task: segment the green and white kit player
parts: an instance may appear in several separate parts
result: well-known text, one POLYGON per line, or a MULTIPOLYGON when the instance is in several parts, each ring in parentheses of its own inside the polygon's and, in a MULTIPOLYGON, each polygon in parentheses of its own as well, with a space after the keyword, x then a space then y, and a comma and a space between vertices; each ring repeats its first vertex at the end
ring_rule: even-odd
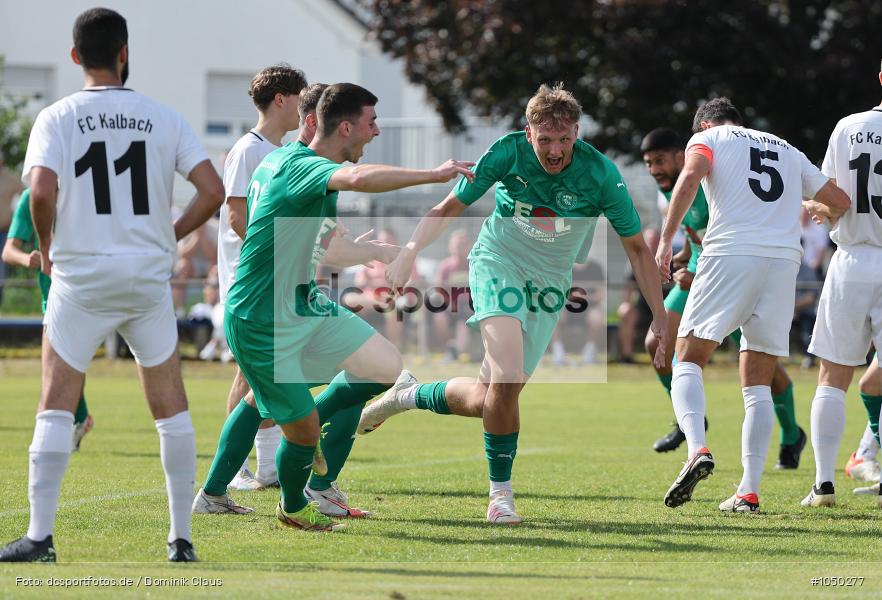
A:
MULTIPOLYGON (((669 339, 675 339, 702 248, 702 239, 709 220, 708 206, 703 189, 699 187, 694 201, 682 222, 686 243, 683 252, 674 257, 674 285, 666 297, 664 303, 668 317, 669 339)), ((796 422, 792 382, 779 361, 771 385, 775 412, 781 429, 779 457, 776 467, 780 469, 794 469, 798 467, 800 456, 807 442, 807 435, 796 422)), ((668 128, 658 128, 646 135, 641 144, 641 152, 650 175, 655 179, 660 191, 669 203, 673 188, 683 167, 685 144, 677 133, 668 128)), ((656 441, 653 448, 658 452, 674 451, 686 438, 675 420, 672 431, 656 441)), ((655 369, 659 379, 670 396, 673 363, 676 359, 672 346, 664 367, 655 369)), ((651 330, 646 337, 646 349, 651 355, 655 353, 657 343, 651 330)), ((740 347, 741 332, 737 329, 729 337, 740 347)))
MULTIPOLYGON (((42 272, 39 249, 39 243, 33 229, 30 206, 30 189, 25 189, 21 195, 12 219, 5 244, 2 253, 2 260, 8 264, 38 270, 38 282, 41 294, 41 309, 45 314, 48 295, 52 279, 42 272), (29 253, 22 249, 28 244, 33 244, 33 250, 29 253)), ((82 392, 74 416, 74 451, 78 451, 83 437, 92 429, 94 422, 93 417, 89 414, 85 397, 82 392)))
POLYGON ((412 408, 484 419, 484 445, 489 465, 490 499, 486 517, 490 523, 513 524, 522 521, 514 506, 511 475, 520 430, 518 396, 549 344, 571 282, 573 262, 586 259, 596 217, 606 216, 623 242, 640 287, 654 313, 653 328, 661 340, 656 360, 662 364, 667 330, 660 285, 650 253, 641 234, 639 217, 616 166, 593 147, 577 138, 581 107, 572 95, 560 86, 542 86, 527 105, 527 129, 501 137, 479 160, 474 183, 462 179, 443 202, 430 211, 386 273, 391 288, 398 289, 408 278, 417 253, 437 238, 452 218, 459 215, 495 184, 496 209, 486 220, 470 256, 470 285, 475 311, 469 325, 480 329, 486 352, 478 379, 461 378, 419 385, 407 371, 381 399, 365 408, 358 431, 369 432, 393 415, 412 408))
POLYGON ((317 133, 310 145, 288 144, 268 154, 253 173, 248 196, 248 224, 235 279, 226 301, 225 326, 228 343, 254 395, 256 408, 242 401, 226 420, 210 476, 229 480, 242 463, 251 445, 224 444, 224 437, 252 441, 262 419, 271 418, 281 427, 283 436, 276 458, 281 495, 276 517, 287 526, 314 531, 332 531, 343 526, 324 515, 303 495, 321 428, 335 413, 360 405, 390 387, 401 371, 402 359, 397 349, 363 320, 323 295, 314 283, 315 269, 319 262, 343 267, 375 260, 387 263, 397 254, 398 248, 366 241, 354 241, 335 235, 337 192, 347 190, 374 193, 431 183, 442 183, 460 175, 472 176, 469 163, 450 160, 433 170, 406 169, 382 165, 342 166, 343 161, 358 162, 365 145, 379 134, 374 107, 378 99, 366 89, 345 82, 327 87, 317 104, 317 133), (309 388, 330 380, 328 387, 314 399, 309 388))

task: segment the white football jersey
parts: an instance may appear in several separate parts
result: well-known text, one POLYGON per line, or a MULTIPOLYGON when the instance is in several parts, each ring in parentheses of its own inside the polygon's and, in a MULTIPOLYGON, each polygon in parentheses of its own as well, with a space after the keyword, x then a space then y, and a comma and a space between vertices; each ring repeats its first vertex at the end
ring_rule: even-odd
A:
POLYGON ((850 246, 861 244, 869 244, 882 247, 882 105, 869 111, 853 114, 840 120, 831 135, 822 168, 824 174, 836 180, 837 184, 847 193, 852 202, 851 207, 839 220, 836 226, 831 232, 831 238, 837 245, 850 246))
POLYGON ((218 269, 220 302, 224 303, 228 292, 234 280, 242 245, 242 241, 229 224, 229 211, 226 199, 230 197, 247 197, 251 175, 266 155, 279 147, 252 130, 238 140, 228 153, 223 168, 223 181, 225 193, 225 200, 220 212, 218 236, 218 269))
MULTIPOLYGON (((186 177, 194 167, 209 158, 193 131, 178 112, 125 87, 89 87, 61 99, 40 112, 31 131, 24 166, 22 180, 28 186, 32 167, 50 168, 58 177, 58 194, 50 258, 53 262, 53 283, 66 291, 113 289, 114 281, 128 280, 133 288, 138 285, 131 274, 136 271, 143 281, 156 280, 167 282, 171 275, 176 246, 171 209, 173 181, 175 170, 186 177)), ((77 295, 82 302, 91 301, 91 294, 77 295)))
POLYGON ((725 125, 710 128, 693 136, 687 144, 687 154, 698 151, 711 155, 712 169, 702 182, 709 208, 709 222, 703 241, 703 256, 747 255, 790 259, 800 263, 802 251, 800 243, 800 216, 803 197, 812 198, 828 180, 799 150, 772 134, 736 126, 725 125))

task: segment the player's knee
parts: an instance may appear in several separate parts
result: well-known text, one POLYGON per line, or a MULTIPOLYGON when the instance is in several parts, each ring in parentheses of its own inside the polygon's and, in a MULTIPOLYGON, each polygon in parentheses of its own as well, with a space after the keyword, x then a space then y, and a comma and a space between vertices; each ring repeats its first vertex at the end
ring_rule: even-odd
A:
POLYGON ((866 395, 875 396, 882 395, 882 377, 880 377, 878 372, 874 374, 867 372, 861 378, 859 382, 859 392, 866 395))

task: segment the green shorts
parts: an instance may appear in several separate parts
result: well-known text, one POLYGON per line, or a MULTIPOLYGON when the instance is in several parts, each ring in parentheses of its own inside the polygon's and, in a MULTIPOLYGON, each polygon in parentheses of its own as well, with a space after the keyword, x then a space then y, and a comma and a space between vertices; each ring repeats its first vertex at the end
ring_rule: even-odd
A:
POLYGON ((684 290, 677 284, 669 291, 664 301, 664 306, 667 311, 671 311, 682 315, 684 311, 687 299, 689 294, 689 290, 684 290))
POLYGON ((361 347, 376 332, 370 325, 343 307, 339 307, 338 315, 321 317, 304 317, 283 326, 268 324, 242 319, 226 311, 224 323, 227 342, 242 372, 254 393, 257 406, 263 418, 270 418, 280 424, 290 423, 308 416, 315 407, 310 388, 321 383, 328 383, 340 369, 339 365, 361 347))
POLYGON ((523 370, 531 376, 548 347, 562 311, 566 303, 571 283, 565 278, 553 284, 544 276, 542 281, 522 273, 514 264, 486 251, 482 251, 475 246, 469 260, 469 280, 475 314, 469 319, 468 324, 477 329, 481 320, 495 316, 509 316, 520 320, 523 333, 523 370))

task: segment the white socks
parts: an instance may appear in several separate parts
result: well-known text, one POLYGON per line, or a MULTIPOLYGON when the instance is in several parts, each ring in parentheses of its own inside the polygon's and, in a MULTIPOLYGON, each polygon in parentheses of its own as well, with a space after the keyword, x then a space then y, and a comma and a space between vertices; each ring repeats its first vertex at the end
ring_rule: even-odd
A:
POLYGON ((257 479, 263 482, 271 482, 277 480, 278 478, 275 456, 281 441, 281 428, 277 425, 273 425, 272 427, 259 429, 255 438, 255 442, 257 469, 255 475, 257 479))
POLYGON ((758 494, 760 483, 775 419, 775 415, 770 386, 751 386, 742 388, 745 408, 745 415, 742 430, 742 453, 743 477, 737 491, 738 496, 743 496, 750 493, 758 494))
POLYGON ((868 423, 856 453, 856 458, 876 462, 880 447, 875 438, 868 423))
POLYGON ((72 439, 74 427, 74 414, 68 411, 58 410, 48 410, 37 413, 33 439, 29 451, 29 468, 28 495, 31 509, 27 537, 34 541, 42 541, 53 532, 61 483, 67 467, 72 447, 72 439))
POLYGON ((837 456, 841 439, 844 433, 846 413, 845 404, 845 391, 830 386, 818 386, 812 403, 811 414, 811 438, 815 456, 816 466, 816 486, 820 486, 825 481, 833 482, 837 456))
POLYGON ((195 435, 189 411, 183 411, 171 417, 154 421, 160 438, 160 452, 162 465, 165 472, 170 516, 170 528, 168 538, 169 543, 180 538, 191 541, 191 508, 194 495, 195 468, 196 458, 195 435))
POLYGON ((674 411, 679 425, 686 437, 689 457, 706 445, 704 423, 706 406, 703 386, 702 369, 696 363, 678 362, 673 367, 671 396, 674 411))
POLYGON ((490 480, 490 486, 489 495, 492 497, 498 494, 502 493, 513 494, 511 480, 503 482, 497 482, 490 480))

